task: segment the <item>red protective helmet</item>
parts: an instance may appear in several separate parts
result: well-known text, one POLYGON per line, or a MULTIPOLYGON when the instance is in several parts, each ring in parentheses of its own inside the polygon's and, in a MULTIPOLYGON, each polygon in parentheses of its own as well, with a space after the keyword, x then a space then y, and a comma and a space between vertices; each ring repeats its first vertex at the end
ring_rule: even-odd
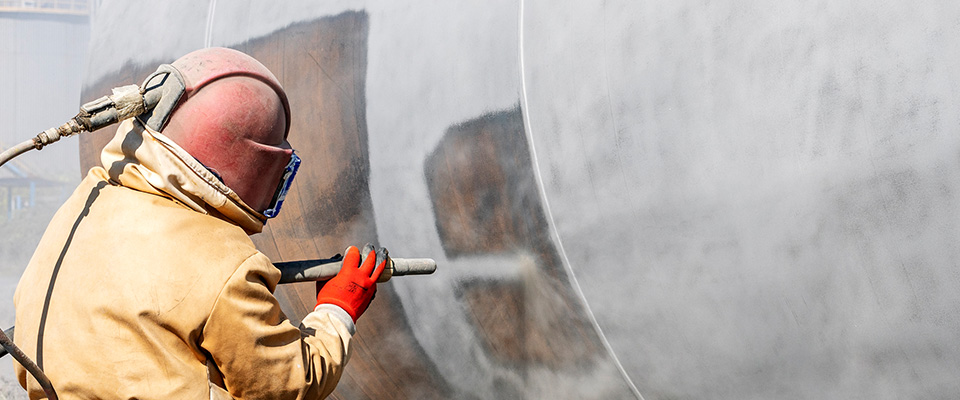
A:
POLYGON ((173 62, 172 66, 179 70, 184 80, 185 92, 161 132, 171 139, 219 176, 248 206, 262 213, 270 206, 288 166, 294 157, 292 148, 286 140, 290 123, 289 105, 284 91, 275 76, 257 60, 241 52, 225 48, 207 48, 192 52, 173 62))

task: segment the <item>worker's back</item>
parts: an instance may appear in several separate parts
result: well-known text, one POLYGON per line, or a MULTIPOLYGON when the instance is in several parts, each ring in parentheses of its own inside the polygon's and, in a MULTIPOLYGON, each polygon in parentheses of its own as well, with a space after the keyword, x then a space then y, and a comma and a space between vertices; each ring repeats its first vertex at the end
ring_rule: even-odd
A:
MULTIPOLYGON (((258 253, 241 228, 223 220, 196 212, 165 197, 110 184, 93 170, 55 216, 19 284, 15 298, 17 313, 16 343, 40 364, 62 397, 101 398, 208 398, 205 362, 208 355, 198 347, 202 328, 223 285, 245 259, 258 253)), ((29 388, 33 398, 43 393, 35 382, 29 388)), ((22 369, 17 369, 21 381, 26 375, 22 369)))

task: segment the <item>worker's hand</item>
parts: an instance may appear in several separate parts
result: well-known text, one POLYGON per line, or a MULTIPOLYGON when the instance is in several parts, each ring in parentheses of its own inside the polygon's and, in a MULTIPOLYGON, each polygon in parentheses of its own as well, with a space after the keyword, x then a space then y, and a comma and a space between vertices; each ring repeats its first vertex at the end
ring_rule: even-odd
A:
POLYGON ((363 248, 367 254, 361 265, 361 258, 360 251, 354 246, 347 247, 342 263, 342 267, 335 277, 324 283, 318 281, 318 304, 332 304, 343 308, 352 318, 355 323, 359 317, 367 308, 376 293, 376 282, 385 267, 387 256, 386 249, 381 248, 375 251, 372 246, 368 244, 363 248))

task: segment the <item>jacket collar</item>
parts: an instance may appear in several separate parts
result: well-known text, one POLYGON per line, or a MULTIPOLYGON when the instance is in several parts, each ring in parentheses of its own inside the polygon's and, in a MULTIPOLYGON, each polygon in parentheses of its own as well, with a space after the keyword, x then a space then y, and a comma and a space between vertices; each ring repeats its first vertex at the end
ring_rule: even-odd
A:
POLYGON ((136 190, 167 197, 191 209, 206 214, 214 215, 239 225, 249 234, 260 233, 267 218, 243 202, 235 192, 225 185, 198 161, 170 139, 133 119, 128 119, 120 124, 116 135, 101 152, 101 162, 107 174, 107 179, 113 183, 136 190))

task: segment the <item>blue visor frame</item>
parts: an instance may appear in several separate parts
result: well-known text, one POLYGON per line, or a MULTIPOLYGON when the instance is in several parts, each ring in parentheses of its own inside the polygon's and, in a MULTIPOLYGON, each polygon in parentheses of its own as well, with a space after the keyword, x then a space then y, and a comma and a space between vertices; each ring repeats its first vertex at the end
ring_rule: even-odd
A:
POLYGON ((285 168, 280 182, 274 195, 270 205, 262 214, 268 218, 273 218, 278 215, 286 195, 292 185, 293 180, 297 172, 301 162, 301 159, 294 153, 291 154, 291 160, 285 168))

